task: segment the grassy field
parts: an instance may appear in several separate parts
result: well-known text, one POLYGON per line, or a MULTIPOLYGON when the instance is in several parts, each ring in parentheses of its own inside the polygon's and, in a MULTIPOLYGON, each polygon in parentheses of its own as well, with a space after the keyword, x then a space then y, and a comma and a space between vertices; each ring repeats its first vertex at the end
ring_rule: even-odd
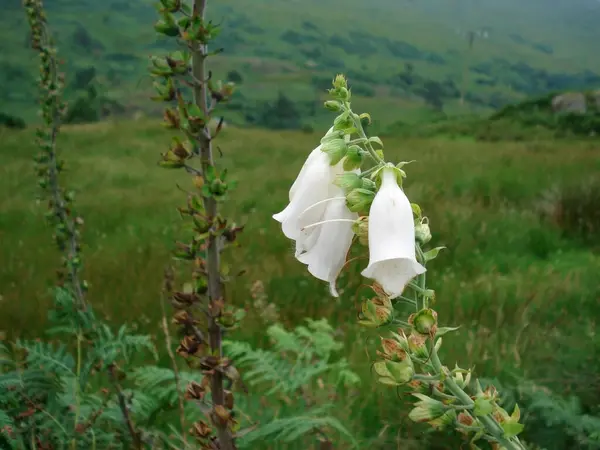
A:
MULTIPOLYGON (((553 188, 580 184, 600 171, 600 144, 590 141, 544 141, 481 143, 468 140, 387 138, 386 155, 394 160, 418 160, 408 167, 407 193, 430 217, 434 244, 448 247, 431 266, 429 279, 437 293, 436 309, 443 325, 463 325, 459 333, 445 339, 444 358, 447 364, 475 365, 478 375, 508 380, 511 373, 522 375, 562 394, 575 394, 588 406, 598 405, 599 338, 594 331, 598 318, 600 257, 594 248, 539 215, 540 201, 553 188)), ((362 376, 363 386, 350 409, 348 399, 341 399, 336 414, 359 435, 377 448, 411 448, 410 436, 418 437, 423 428, 404 423, 397 406, 407 403, 386 388, 375 386, 369 368, 377 344, 374 333, 357 328, 355 291, 360 284, 359 273, 366 260, 354 262, 338 283, 343 290, 340 300, 330 299, 325 285, 313 279, 293 257, 292 247, 270 215, 284 207, 287 191, 308 152, 318 144, 320 134, 243 129, 227 128, 219 145, 223 153, 220 163, 229 168, 240 183, 227 206, 228 213, 247 225, 240 239, 241 247, 226 254, 233 273, 245 268, 246 272, 227 288, 231 302, 251 308, 242 329, 233 336, 263 343, 262 327, 250 305, 250 286, 257 280, 263 281, 269 300, 278 306, 284 324, 299 324, 305 317, 329 319, 340 330, 353 368, 362 376), (400 426, 404 430, 401 444, 394 433, 400 426)), ((175 237, 183 234, 175 208, 185 200, 176 183, 187 189, 189 181, 185 174, 160 168, 155 164, 169 137, 154 121, 112 122, 66 127, 58 143, 68 166, 64 181, 78 192, 76 203, 85 220, 84 247, 86 275, 91 285, 90 299, 101 313, 116 323, 135 323, 162 339, 158 329, 160 280, 175 237)), ((35 151, 32 131, 10 131, 0 128, 0 321, 1 334, 8 337, 38 336, 43 326, 58 257, 43 219, 44 205, 35 204, 36 188, 31 159, 35 151)))

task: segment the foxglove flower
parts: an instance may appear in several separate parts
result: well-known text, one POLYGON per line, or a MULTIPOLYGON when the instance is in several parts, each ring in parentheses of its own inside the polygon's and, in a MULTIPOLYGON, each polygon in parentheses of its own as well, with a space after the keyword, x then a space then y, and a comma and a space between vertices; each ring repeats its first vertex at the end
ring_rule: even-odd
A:
POLYGON ((370 259, 368 267, 362 271, 362 276, 376 280, 391 298, 398 297, 402 292, 406 284, 414 277, 427 271, 416 259, 415 250, 415 232, 412 208, 408 199, 397 183, 396 170, 391 167, 382 168, 382 182, 370 208, 368 227, 368 235, 370 259))
POLYGON ((321 224, 316 224, 312 228, 318 228, 308 239, 302 242, 305 252, 297 255, 297 259, 308 266, 309 273, 318 279, 329 282, 331 296, 339 297, 336 287, 336 280, 346 261, 347 254, 351 246, 354 234, 352 230, 352 225, 358 219, 358 215, 348 210, 342 189, 337 188, 335 200, 328 202, 321 224), (313 234, 317 233, 315 238, 313 234))
POLYGON ((353 238, 352 225, 358 216, 348 210, 343 190, 334 184, 335 178, 344 172, 342 161, 332 166, 330 155, 322 151, 322 145, 311 152, 289 192, 289 203, 285 209, 272 217, 282 224, 283 233, 296 243, 295 257, 301 262, 308 265, 309 272, 317 278, 330 282, 332 295, 337 296, 335 280, 345 262, 345 258, 353 238))

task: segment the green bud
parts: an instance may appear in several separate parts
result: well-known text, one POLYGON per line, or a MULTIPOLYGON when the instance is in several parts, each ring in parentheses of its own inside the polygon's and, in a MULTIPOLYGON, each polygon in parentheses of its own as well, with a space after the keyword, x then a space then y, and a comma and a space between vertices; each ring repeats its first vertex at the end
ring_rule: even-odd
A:
POLYGON ((334 119, 334 130, 341 130, 348 129, 353 127, 353 122, 348 111, 345 111, 334 119))
POLYGON ((343 169, 346 171, 351 171, 360 167, 362 163, 362 159, 361 148, 355 145, 353 145, 348 148, 345 160, 343 164, 343 169))
POLYGON ((409 414, 409 418, 415 422, 429 422, 442 416, 446 413, 448 408, 441 402, 431 398, 423 394, 413 393, 415 397, 419 398, 419 402, 415 403, 415 407, 409 414))
POLYGON ((352 230, 357 237, 361 245, 368 246, 368 224, 369 216, 362 216, 357 219, 352 226, 352 230))
POLYGON ((376 362, 373 367, 375 372, 379 375, 379 382, 386 385, 397 386, 405 384, 411 381, 414 374, 414 369, 413 364, 410 358, 407 358, 402 361, 397 361, 385 360, 376 362))
POLYGON ((168 23, 160 19, 154 26, 155 31, 156 31, 167 36, 172 37, 178 36, 179 32, 179 29, 177 25, 173 23, 168 23))
POLYGON ((353 212, 360 212, 367 211, 372 203, 375 196, 375 192, 360 188, 352 190, 346 197, 347 203, 348 208, 353 212))
POLYGON ((337 112, 341 111, 341 104, 337 101, 330 100, 332 101, 326 101, 324 104, 326 109, 327 109, 330 111, 337 112))
POLYGON ((340 162, 342 158, 346 155, 348 149, 347 144, 345 139, 336 139, 329 139, 322 143, 321 150, 330 156, 330 164, 333 166, 340 162))
POLYGON ((432 237, 428 221, 424 217, 415 227, 415 238, 422 246, 430 241, 432 237))
POLYGON ((441 416, 428 422, 432 427, 438 430, 444 430, 450 426, 454 425, 457 419, 456 411, 452 409, 448 410, 441 416))
POLYGON ((393 315, 393 306, 389 298, 383 297, 376 297, 372 299, 364 301, 361 306, 361 314, 359 324, 367 327, 374 328, 384 325, 392 321, 393 315))
POLYGON ((424 335, 429 335, 434 334, 437 328, 437 313, 433 309, 429 308, 425 308, 414 314, 409 317, 409 321, 413 326, 414 330, 418 333, 424 335))
POLYGON ((355 173, 345 173, 337 176, 334 181, 334 184, 339 187, 346 192, 350 192, 354 189, 362 187, 363 181, 359 175, 355 173))
POLYGON ((333 87, 336 89, 347 88, 347 81, 344 75, 342 74, 338 74, 333 81, 333 87))

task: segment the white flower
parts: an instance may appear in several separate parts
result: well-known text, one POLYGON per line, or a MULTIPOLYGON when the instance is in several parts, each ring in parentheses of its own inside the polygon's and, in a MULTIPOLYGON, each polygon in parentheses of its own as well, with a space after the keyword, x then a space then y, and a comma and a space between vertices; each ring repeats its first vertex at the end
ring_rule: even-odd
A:
POLYGON ((347 208, 342 189, 338 189, 338 198, 327 203, 322 222, 311 227, 317 229, 307 240, 302 243, 306 251, 296 257, 301 262, 308 265, 308 271, 315 277, 321 280, 329 282, 331 295, 337 298, 336 280, 346 261, 347 254, 351 246, 354 234, 352 230, 353 222, 358 219, 358 214, 352 212, 347 208), (314 238, 314 233, 318 233, 314 238))
MULTIPOLYGON (((337 175, 344 173, 342 161, 332 167, 330 156, 321 150, 321 145, 310 153, 289 193, 289 203, 285 209, 272 217, 282 224, 283 233, 289 238, 296 241, 296 258, 301 262, 308 265, 309 272, 317 278, 329 282, 332 295, 337 296, 335 281, 345 262, 345 258, 353 239, 352 224, 359 216, 348 210, 343 190, 333 183, 337 175)), ((328 134, 334 130, 330 129, 328 134)))
POLYGON ((327 206, 325 201, 331 197, 330 192, 334 186, 333 181, 337 174, 335 168, 330 166, 330 157, 318 147, 311 154, 293 185, 290 191, 290 202, 284 210, 272 217, 281 223, 283 232, 286 237, 295 240, 307 237, 301 230, 305 226, 320 221, 327 206))
POLYGON ((405 286, 412 278, 425 272, 425 268, 417 262, 415 254, 415 232, 412 208, 408 199, 397 183, 396 172, 393 168, 387 167, 382 170, 382 182, 370 208, 368 227, 368 235, 370 258, 368 267, 362 272, 363 276, 376 280, 391 298, 395 298, 401 294, 405 286))

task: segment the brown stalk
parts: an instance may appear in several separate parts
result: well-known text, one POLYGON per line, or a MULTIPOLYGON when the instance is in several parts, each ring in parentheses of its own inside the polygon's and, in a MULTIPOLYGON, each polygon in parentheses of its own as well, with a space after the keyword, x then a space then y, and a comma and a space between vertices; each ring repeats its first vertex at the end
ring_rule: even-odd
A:
MULTIPOLYGON (((222 299, 222 288, 220 270, 220 256, 219 241, 212 233, 208 239, 206 264, 208 280, 208 293, 210 305, 210 310, 208 316, 208 325, 209 343, 212 355, 222 358, 222 329, 216 321, 220 314, 222 299)), ((209 117, 210 110, 206 71, 207 45, 198 44, 193 50, 192 63, 192 73, 195 79, 201 81, 194 87, 194 100, 196 104, 203 112, 205 117, 209 117)), ((203 174, 207 172, 206 168, 214 165, 211 138, 208 125, 206 123, 200 145, 200 154, 203 174)), ((223 375, 220 370, 215 370, 211 377, 211 385, 213 416, 218 406, 224 407, 223 375)), ((233 437, 226 424, 215 421, 220 450, 236 450, 233 437)), ((215 218, 217 214, 217 205, 215 199, 211 197, 204 197, 204 204, 207 216, 211 219, 215 218)), ((204 19, 206 14, 207 0, 194 0, 194 14, 204 19)))

